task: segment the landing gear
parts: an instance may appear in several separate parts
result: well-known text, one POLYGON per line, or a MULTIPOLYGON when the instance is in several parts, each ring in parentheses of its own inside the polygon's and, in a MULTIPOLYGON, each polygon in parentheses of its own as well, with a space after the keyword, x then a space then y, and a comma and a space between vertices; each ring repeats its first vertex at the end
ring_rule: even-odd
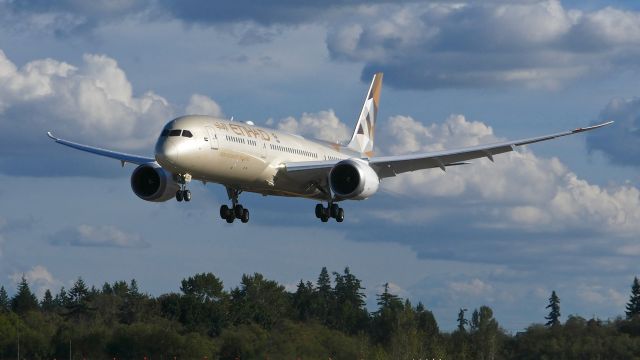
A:
POLYGON ((186 189, 186 184, 191 181, 191 174, 179 174, 174 177, 180 186, 180 189, 176 193, 176 200, 179 202, 183 201, 187 202, 191 201, 192 196, 190 190, 186 189))
POLYGON ((227 192, 229 197, 232 201, 231 207, 225 204, 220 207, 220 215, 222 219, 226 220, 227 223, 233 223, 235 219, 240 219, 242 223, 247 223, 250 218, 249 210, 245 208, 240 204, 238 202, 238 197, 241 192, 241 190, 231 188, 227 188, 227 192))
POLYGON ((340 208, 338 204, 334 203, 330 203, 326 208, 321 204, 317 204, 315 208, 315 213, 316 217, 320 219, 323 222, 327 222, 330 218, 334 218, 338 222, 343 222, 345 217, 344 213, 344 209, 340 208))

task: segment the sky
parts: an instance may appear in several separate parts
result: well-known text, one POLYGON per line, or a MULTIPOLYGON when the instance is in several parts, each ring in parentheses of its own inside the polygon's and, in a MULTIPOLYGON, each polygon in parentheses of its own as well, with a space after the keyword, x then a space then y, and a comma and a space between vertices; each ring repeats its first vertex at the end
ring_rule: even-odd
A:
POLYGON ((623 315, 633 277, 639 275, 640 237, 640 6, 637 1, 359 1, 298 2, 289 0, 259 1, 172 1, 166 0, 78 1, 0 0, 0 184, 0 281, 12 294, 23 273, 39 294, 71 285, 78 276, 99 287, 105 281, 137 279, 142 290, 154 295, 177 290, 181 279, 199 272, 214 272, 230 288, 237 286, 243 273, 260 272, 293 290, 300 279, 315 281, 322 267, 341 272, 346 265, 362 280, 371 310, 385 282, 397 294, 432 309, 442 329, 453 330, 458 309, 490 305, 503 328, 514 333, 535 322, 544 322, 545 308, 552 289, 558 293, 564 320, 570 314, 608 319, 623 315), (354 125, 373 72, 385 72, 375 144, 376 154, 386 155, 454 148, 556 132, 609 120, 617 121, 609 128, 531 146, 462 167, 415 172, 383 181, 380 192, 366 201, 344 203, 346 222, 321 223, 314 217, 314 201, 242 194, 242 203, 251 210, 251 223, 229 225, 219 219, 218 207, 228 201, 222 185, 192 183, 193 200, 189 203, 148 203, 135 197, 128 182, 134 167, 68 149, 48 140, 46 130, 74 141, 151 157, 161 127, 174 117, 189 113, 206 113, 334 141, 346 140, 354 125))

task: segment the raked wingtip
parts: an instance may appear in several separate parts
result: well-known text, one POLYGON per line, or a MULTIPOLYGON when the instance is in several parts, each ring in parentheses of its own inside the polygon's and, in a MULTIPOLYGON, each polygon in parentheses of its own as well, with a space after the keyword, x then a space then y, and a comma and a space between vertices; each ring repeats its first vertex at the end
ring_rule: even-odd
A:
POLYGON ((48 137, 54 140, 58 140, 56 137, 55 138, 49 130, 47 133, 47 135, 48 137))

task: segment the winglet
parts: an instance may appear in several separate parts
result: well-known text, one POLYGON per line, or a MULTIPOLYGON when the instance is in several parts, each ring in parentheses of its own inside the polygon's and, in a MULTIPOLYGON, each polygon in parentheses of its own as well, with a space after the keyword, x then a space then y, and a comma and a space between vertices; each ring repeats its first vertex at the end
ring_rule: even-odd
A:
POLYGON ((59 138, 54 137, 50 131, 48 131, 47 134, 48 137, 55 141, 59 140, 57 139, 59 138))
POLYGON ((591 130, 606 126, 610 125, 614 123, 614 121, 607 121, 607 122, 591 126, 578 128, 572 131, 573 133, 577 133, 591 130))

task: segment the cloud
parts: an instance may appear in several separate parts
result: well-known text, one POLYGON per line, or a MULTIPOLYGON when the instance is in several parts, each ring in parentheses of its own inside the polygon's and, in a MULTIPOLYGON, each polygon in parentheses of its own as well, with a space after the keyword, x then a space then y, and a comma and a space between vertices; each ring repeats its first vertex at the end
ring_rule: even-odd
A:
POLYGON ((615 120, 615 124, 601 131, 592 132, 587 135, 587 145, 590 150, 600 151, 606 155, 613 163, 621 165, 634 166, 640 165, 640 98, 635 98, 625 99, 619 98, 611 101, 600 114, 599 119, 601 121, 615 120))
POLYGON ((387 73, 386 83, 399 88, 419 89, 518 86, 555 89, 574 79, 626 69, 638 69, 636 58, 640 52, 640 13, 609 8, 587 12, 564 8, 558 0, 497 2, 383 4, 359 9, 332 26, 327 37, 327 45, 332 59, 366 64, 361 77, 367 81, 372 73, 382 71, 387 73))
POLYGON ((288 117, 277 122, 277 128, 282 131, 307 136, 318 139, 333 142, 346 141, 350 135, 350 131, 348 127, 340 121, 333 110, 329 109, 315 113, 303 113, 299 119, 292 117, 288 117))
POLYGON ((153 9, 151 0, 121 0, 117 1, 99 0, 89 2, 74 0, 51 1, 31 0, 10 1, 0 1, 0 19, 5 26, 10 24, 12 29, 19 31, 39 31, 45 33, 52 33, 59 35, 85 34, 87 30, 91 30, 97 26, 107 23, 121 21, 127 17, 138 16, 153 9))
POLYGON ((201 115, 207 115, 217 117, 223 117, 224 115, 221 108, 218 103, 206 96, 198 94, 193 94, 190 99, 189 103, 186 108, 186 114, 201 115))
POLYGON ((51 236, 50 241, 51 245, 60 246, 89 247, 104 247, 127 248, 146 248, 151 245, 138 235, 127 233, 113 226, 102 226, 81 225, 60 231, 51 236))
POLYGON ((449 284, 449 288, 455 296, 472 296, 477 297, 491 294, 494 291, 493 286, 477 278, 475 278, 468 281, 452 282, 449 284))
POLYGON ((46 164, 42 162, 42 154, 50 151, 52 144, 45 136, 46 131, 52 130, 55 135, 72 140, 123 151, 136 152, 147 155, 163 125, 175 115, 174 109, 164 98, 152 92, 136 95, 125 73, 114 59, 104 55, 85 54, 82 63, 78 67, 49 58, 31 61, 19 68, 0 49, 0 171, 12 173, 21 171, 31 174, 49 173, 53 174, 64 169, 67 175, 79 172, 79 168, 69 163, 75 160, 68 151, 62 159, 55 156, 61 152, 51 152, 46 164))
POLYGON ((47 289, 52 290, 56 288, 54 287, 60 286, 61 282, 52 275, 47 268, 41 265, 37 265, 25 273, 19 272, 15 272, 8 277, 15 283, 13 284, 18 284, 24 276, 27 281, 38 297, 42 297, 47 289))
MULTIPOLYGON (((622 236, 631 236, 640 233, 640 190, 630 185, 605 187, 592 184, 578 177, 556 158, 547 159, 538 157, 526 148, 519 151, 496 156, 495 164, 485 159, 476 160, 472 164, 448 169, 446 173, 439 171, 423 171, 406 174, 393 178, 383 184, 395 193, 424 198, 433 201, 443 197, 454 197, 465 200, 465 209, 472 217, 470 226, 523 229, 532 232, 560 232, 579 229, 622 236)), ((453 115, 442 124, 425 125, 409 117, 394 116, 384 125, 388 135, 381 137, 389 141, 389 148, 393 154, 448 149, 498 141, 492 129, 481 122, 467 121, 463 115, 453 115)))

